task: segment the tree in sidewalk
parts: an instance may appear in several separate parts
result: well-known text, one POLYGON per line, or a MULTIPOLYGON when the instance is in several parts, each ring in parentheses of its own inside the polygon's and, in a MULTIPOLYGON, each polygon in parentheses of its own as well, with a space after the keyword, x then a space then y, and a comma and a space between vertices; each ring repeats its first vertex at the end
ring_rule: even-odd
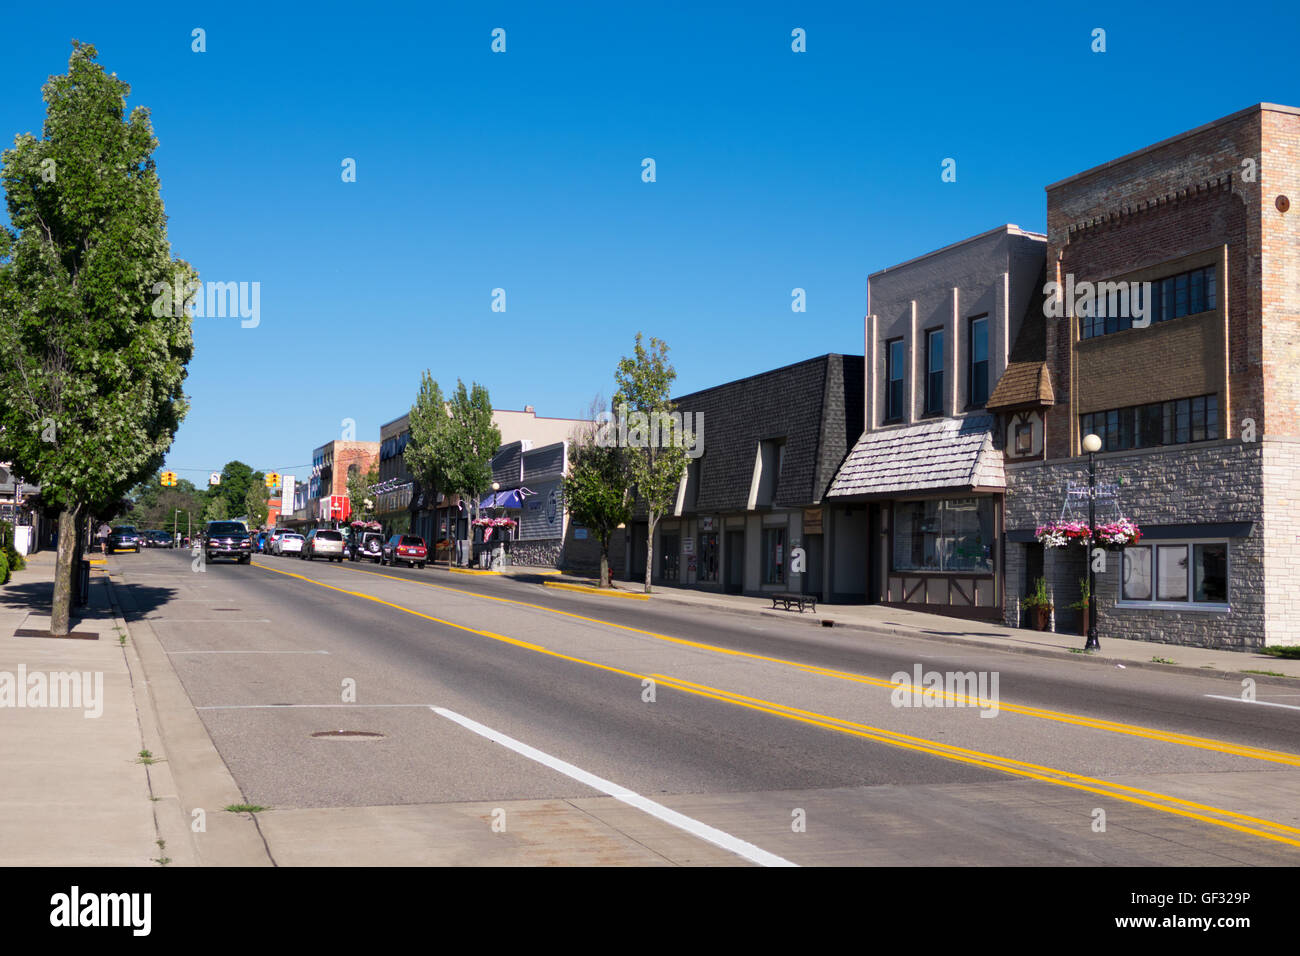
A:
POLYGON ((269 513, 268 501, 269 493, 264 484, 264 475, 263 480, 249 485, 245 494, 243 505, 243 513, 247 515, 250 530, 265 526, 269 513))
POLYGON ((12 460, 18 472, 41 485, 43 498, 59 508, 59 539, 51 628, 56 636, 69 633, 74 565, 89 517, 114 511, 130 487, 158 469, 188 406, 181 389, 193 348, 189 310, 198 276, 186 262, 172 259, 153 152, 157 146, 147 110, 138 106, 123 118, 130 86, 99 66, 93 46, 74 42, 67 75, 51 77, 42 91, 47 109, 42 138, 21 134, 0 157, 11 231, 0 231, 0 459, 12 460), (161 308, 159 289, 170 290, 161 308))
POLYGON ((670 388, 677 374, 667 359, 668 345, 661 340, 652 337, 647 350, 643 344, 643 336, 638 332, 633 356, 621 358, 615 376, 617 390, 614 399, 620 434, 629 435, 625 447, 630 475, 638 501, 646 510, 648 525, 644 591, 652 592, 653 550, 654 534, 659 521, 674 505, 686 466, 686 448, 692 444, 692 437, 679 430, 675 436, 661 430, 660 424, 669 422, 676 406, 670 401, 670 388))
MULTIPOLYGON (((468 503, 470 521, 477 517, 479 498, 491 488, 491 460, 500 446, 501 434, 492 419, 492 407, 487 389, 475 381, 469 390, 459 378, 456 392, 445 402, 441 390, 427 371, 423 374, 420 392, 410 414, 410 439, 404 453, 408 467, 417 477, 428 494, 438 491, 458 495, 468 503)), ((466 547, 466 562, 471 558, 466 547)))
MULTIPOLYGON (((600 545, 600 587, 611 587, 609 557, 609 544, 615 531, 629 522, 632 516, 631 478, 626 450, 615 445, 600 442, 599 427, 594 421, 589 425, 580 426, 572 437, 568 472, 563 481, 564 500, 572 520, 583 525, 600 545)), ((603 404, 598 401, 592 408, 593 420, 603 404)))
POLYGON ((349 474, 347 481, 347 491, 353 519, 363 521, 374 519, 374 495, 371 490, 379 481, 377 464, 371 466, 369 472, 363 475, 358 472, 354 474, 349 474))

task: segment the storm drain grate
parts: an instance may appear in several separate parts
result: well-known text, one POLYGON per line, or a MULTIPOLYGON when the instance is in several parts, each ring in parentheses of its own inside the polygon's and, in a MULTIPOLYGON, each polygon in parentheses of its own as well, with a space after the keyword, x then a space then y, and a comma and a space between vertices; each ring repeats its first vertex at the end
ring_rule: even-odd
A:
POLYGON ((383 733, 355 730, 335 730, 333 731, 323 731, 312 733, 310 736, 314 738, 336 738, 359 739, 377 739, 385 737, 383 733))

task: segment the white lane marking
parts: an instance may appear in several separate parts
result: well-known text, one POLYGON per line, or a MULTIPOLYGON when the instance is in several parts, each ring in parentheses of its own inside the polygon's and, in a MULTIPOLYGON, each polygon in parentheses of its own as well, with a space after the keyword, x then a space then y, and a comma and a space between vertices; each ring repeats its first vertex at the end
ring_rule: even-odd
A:
POLYGON ((1239 697, 1207 694, 1205 697, 1242 703, 1279 707, 1289 709, 1300 710, 1300 706, 1257 700, 1245 700, 1239 697))
POLYGON ((322 650, 203 650, 179 650, 175 651, 166 651, 170 655, 219 654, 296 654, 319 655, 327 655, 331 652, 322 650))
POLYGON ((211 705, 195 707, 196 710, 230 710, 253 709, 309 709, 332 708, 366 709, 379 708, 429 708, 428 704, 377 704, 339 703, 337 704, 273 704, 251 705, 211 705))
POLYGON ((431 710, 477 734, 495 742, 594 789, 630 805, 688 833, 762 866, 798 866, 792 862, 724 832, 646 798, 610 781, 604 779, 445 708, 430 706, 431 710))

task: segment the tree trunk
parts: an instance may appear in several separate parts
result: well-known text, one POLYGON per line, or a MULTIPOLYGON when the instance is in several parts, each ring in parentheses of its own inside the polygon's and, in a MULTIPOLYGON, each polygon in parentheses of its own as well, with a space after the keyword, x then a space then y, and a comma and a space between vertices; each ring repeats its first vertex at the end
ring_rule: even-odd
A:
POLYGON ((70 507, 64 507, 59 516, 58 544, 50 629, 51 635, 64 636, 69 633, 71 612, 74 565, 79 550, 78 527, 82 505, 77 504, 70 507))
POLYGON ((608 588, 612 586, 610 579, 608 555, 608 549, 607 545, 602 545, 600 560, 600 587, 604 588, 608 588))
POLYGON ((653 535, 657 522, 657 518, 652 510, 648 515, 647 550, 647 556, 645 574, 644 592, 648 594, 652 592, 653 546, 653 535))

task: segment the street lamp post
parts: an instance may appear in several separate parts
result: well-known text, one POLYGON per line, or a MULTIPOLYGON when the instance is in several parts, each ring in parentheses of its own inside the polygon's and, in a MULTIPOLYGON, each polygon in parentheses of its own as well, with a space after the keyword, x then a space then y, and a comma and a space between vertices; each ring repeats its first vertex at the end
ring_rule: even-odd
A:
POLYGON ((1083 438, 1083 449, 1088 452, 1089 468, 1089 544, 1087 551, 1089 593, 1088 608, 1088 626, 1085 650, 1100 650, 1097 627, 1097 617, 1095 587, 1095 576, 1092 549, 1096 541, 1095 503, 1096 483, 1095 453, 1100 450, 1102 443, 1100 437, 1094 434, 1089 434, 1083 438))

